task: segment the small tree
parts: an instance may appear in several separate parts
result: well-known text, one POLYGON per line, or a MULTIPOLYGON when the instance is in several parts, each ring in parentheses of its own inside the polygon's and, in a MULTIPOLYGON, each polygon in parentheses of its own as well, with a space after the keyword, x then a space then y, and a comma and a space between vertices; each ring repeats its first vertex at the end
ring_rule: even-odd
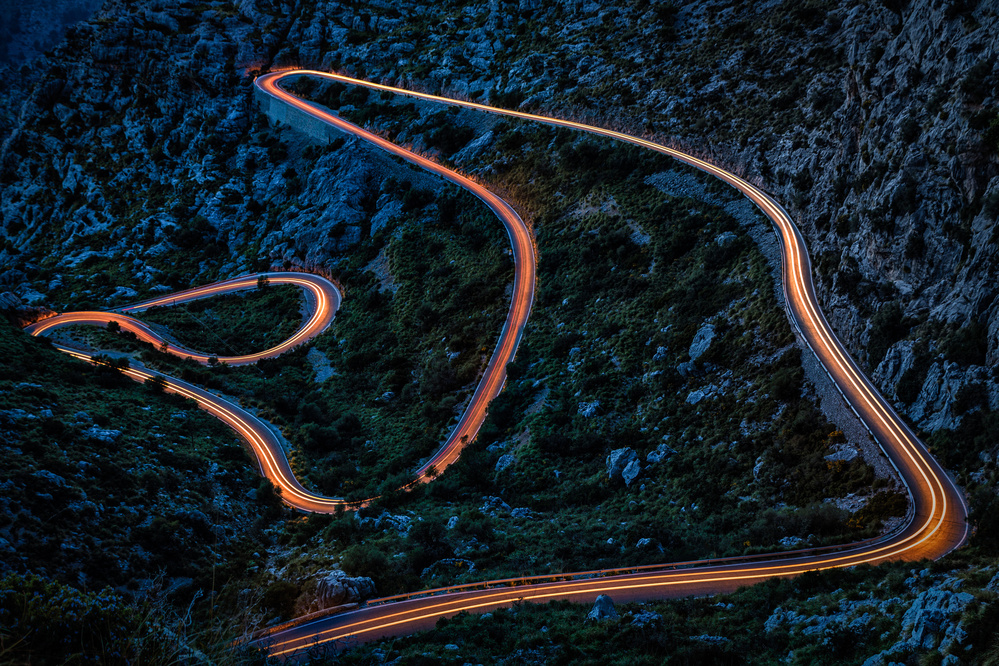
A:
POLYGON ((209 357, 207 362, 209 367, 216 367, 220 364, 219 363, 218 357, 213 355, 209 357))
POLYGON ((166 381, 161 375, 154 375, 145 381, 145 383, 153 393, 159 394, 164 393, 167 385, 166 381))
POLYGON ((108 388, 119 385, 124 379, 124 371, 129 369, 130 366, 128 358, 119 357, 115 358, 104 354, 96 354, 92 358, 97 379, 101 385, 108 388))
POLYGON ((257 289, 266 289, 269 285, 269 278, 263 274, 258 277, 257 282, 257 289))
POLYGON ((106 328, 108 332, 117 334, 121 331, 119 323, 114 320, 112 320, 107 323, 106 328))

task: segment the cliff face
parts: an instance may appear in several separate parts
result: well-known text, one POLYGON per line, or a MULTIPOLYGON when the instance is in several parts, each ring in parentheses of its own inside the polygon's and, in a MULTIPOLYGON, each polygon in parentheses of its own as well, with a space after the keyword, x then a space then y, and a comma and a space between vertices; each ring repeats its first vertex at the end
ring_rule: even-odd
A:
MULTIPOLYGON (((898 401, 916 423, 929 430, 954 426, 961 420, 953 405, 963 386, 980 383, 987 398, 980 406, 999 407, 999 391, 986 366, 995 366, 999 349, 999 303, 995 302, 996 218, 999 213, 999 182, 997 166, 996 120, 995 14, 987 10, 963 11, 936 3, 913 2, 897 11, 871 5, 849 10, 830 42, 842 44, 844 61, 838 72, 841 104, 815 129, 797 128, 764 153, 776 174, 769 185, 796 208, 809 236, 826 310, 840 335, 868 365, 884 391, 898 401)), ((752 148, 735 151, 736 159, 752 164, 752 148)))
POLYGON ((746 175, 758 177, 791 208, 808 235, 825 310, 839 334, 874 373, 875 380, 918 425, 930 430, 955 427, 961 420, 957 396, 966 385, 981 386, 984 399, 971 407, 999 407, 999 391, 988 367, 994 367, 999 353, 999 303, 995 303, 996 223, 999 207, 995 35, 997 18, 992 10, 914 1, 895 10, 873 4, 848 9, 825 19, 823 41, 839 50, 834 66, 815 79, 803 95, 805 122, 775 137, 749 137, 744 148, 722 143, 712 149, 722 159, 744 165, 746 175))
POLYGON ((999 407, 999 392, 989 370, 999 355, 999 303, 995 303, 995 224, 999 203, 995 36, 999 19, 989 6, 972 2, 794 3, 736 6, 710 0, 675 7, 661 3, 536 2, 449 3, 441 8, 399 7, 392 3, 246 1, 195 7, 192 2, 108 3, 97 21, 74 28, 54 54, 34 62, 20 84, 23 103, 6 105, 2 128, 4 250, 0 263, 17 271, 5 279, 34 301, 64 302, 71 295, 53 258, 68 256, 83 265, 124 258, 151 287, 167 279, 185 244, 171 233, 196 219, 225 251, 197 270, 220 275, 247 268, 246 251, 263 228, 273 230, 252 261, 299 260, 295 204, 279 213, 259 211, 282 204, 265 185, 295 178, 282 164, 282 146, 254 145, 249 70, 274 64, 315 66, 462 94, 500 104, 561 111, 587 120, 652 132, 741 169, 787 204, 808 235, 827 315, 853 352, 874 370, 882 388, 926 428, 957 424, 949 397, 969 382, 982 384, 987 399, 972 407, 999 407), (943 374, 953 379, 951 389, 938 390, 926 383, 943 374))
POLYGON ((721 2, 627 4, 570 1, 552 4, 523 0, 517 3, 454 4, 439 18, 371 3, 363 16, 334 2, 303 11, 291 32, 303 38, 290 42, 277 58, 327 68, 338 68, 516 106, 561 111, 591 121, 655 133, 735 167, 770 190, 791 209, 808 236, 825 310, 839 334, 873 372, 883 389, 923 428, 953 427, 961 421, 952 404, 964 385, 979 383, 986 398, 970 408, 999 408, 999 389, 986 368, 995 365, 999 351, 999 303, 995 302, 996 217, 999 212, 999 112, 995 95, 997 15, 989 6, 972 2, 794 3, 736 6, 721 2))
POLYGON ((103 0, 30 0, 24 1, 4 0, 0 5, 0 62, 16 66, 47 51, 61 40, 67 27, 77 22, 88 19, 100 8, 103 0))

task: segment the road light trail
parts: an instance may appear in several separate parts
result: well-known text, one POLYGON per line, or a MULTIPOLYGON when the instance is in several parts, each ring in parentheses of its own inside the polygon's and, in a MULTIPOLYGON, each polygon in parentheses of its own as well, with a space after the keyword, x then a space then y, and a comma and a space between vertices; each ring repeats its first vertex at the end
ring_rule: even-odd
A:
MULTIPOLYGON (((314 107, 308 106, 316 117, 448 180, 474 194, 488 206, 504 225, 511 243, 514 266, 514 282, 510 308, 493 353, 466 408, 440 448, 414 472, 413 477, 401 490, 431 481, 459 458, 463 449, 474 440, 486 417, 489 403, 499 394, 505 384, 507 364, 514 359, 533 304, 536 275, 536 260, 532 236, 528 227, 510 204, 479 184, 436 163, 314 107)), ((321 496, 305 489, 292 474, 280 443, 265 426, 252 437, 245 410, 238 419, 231 416, 238 408, 226 401, 228 411, 223 419, 246 439, 257 453, 263 473, 281 490, 284 501, 298 509, 315 512, 332 513, 341 508, 364 506, 378 497, 353 500, 321 496)), ((111 320, 118 321, 122 329, 135 333, 140 340, 162 345, 163 339, 145 324, 132 318, 105 312, 79 312, 59 315, 30 326, 27 330, 35 336, 62 326, 85 324, 105 325, 111 320)), ((325 302, 334 300, 320 291, 314 295, 319 304, 313 316, 316 326, 307 324, 292 338, 278 346, 260 353, 233 357, 217 357, 218 361, 233 365, 247 364, 278 355, 309 339, 310 331, 317 331, 328 309, 330 320, 335 308, 329 309, 325 302)), ((207 297, 220 293, 255 287, 257 276, 250 276, 161 297, 123 308, 123 312, 138 312, 151 307, 207 297)), ((167 352, 207 364, 209 355, 168 343, 167 352)), ((305 274, 267 274, 271 276, 298 275, 307 290, 314 287, 305 274)), ((206 410, 221 409, 216 405, 212 409, 199 401, 206 410)), ((337 308, 340 294, 334 290, 337 308)), ((290 283, 295 278, 282 278, 290 283)))
MULTIPOLYGON (((240 277, 152 299, 121 308, 117 311, 95 311, 59 314, 25 327, 31 335, 46 335, 64 326, 85 325, 105 326, 112 321, 117 322, 122 330, 131 331, 141 340, 161 347, 165 344, 167 353, 207 364, 211 356, 168 342, 144 323, 122 313, 141 312, 152 307, 173 305, 223 294, 257 288, 259 278, 264 277, 272 285, 291 284, 300 287, 308 293, 313 312, 310 317, 290 338, 271 348, 254 354, 229 357, 217 357, 219 361, 234 365, 243 365, 278 356, 314 338, 328 328, 341 302, 340 292, 330 281, 319 276, 302 273, 278 272, 240 277)), ((165 391, 178 394, 193 400, 203 409, 223 421, 248 443, 257 459, 261 473, 273 483, 286 503, 303 511, 329 513, 351 504, 341 498, 330 498, 312 492, 303 487, 292 471, 280 440, 265 423, 251 413, 228 400, 176 378, 147 369, 129 367, 122 373, 140 383, 156 377, 162 378, 165 391)), ((56 348, 80 360, 95 362, 93 355, 56 343, 56 348)))
POLYGON ((205 366, 212 359, 233 366, 253 364, 260 360, 276 357, 310 340, 328 328, 341 302, 340 293, 332 283, 321 277, 309 274, 278 272, 240 277, 159 297, 109 311, 88 311, 60 314, 28 326, 25 330, 33 335, 43 335, 62 327, 78 325, 106 325, 112 321, 117 322, 122 330, 134 333, 139 340, 155 345, 167 353, 184 358, 189 358, 205 366), (290 338, 271 348, 257 353, 235 356, 216 356, 189 349, 166 340, 143 322, 124 313, 142 313, 149 308, 175 305, 228 293, 256 289, 260 277, 265 277, 271 285, 289 284, 302 288, 311 297, 312 315, 290 338))
POLYGON ((362 139, 387 152, 454 183, 479 198, 501 221, 510 239, 514 265, 514 278, 510 309, 493 353, 466 408, 441 448, 415 472, 414 479, 406 487, 429 481, 458 459, 464 447, 474 440, 486 416, 489 403, 499 394, 505 384, 507 364, 514 359, 533 304, 536 278, 536 259, 531 232, 513 206, 480 184, 432 160, 405 149, 375 134, 346 121, 322 108, 291 95, 276 84, 289 73, 260 76, 255 82, 259 89, 281 101, 304 111, 311 116, 344 132, 362 139))
MULTIPOLYGON (((772 222, 781 244, 783 289, 790 319, 846 400, 889 458, 909 492, 912 512, 904 527, 883 538, 792 555, 776 554, 770 559, 754 557, 718 564, 706 561, 648 567, 638 574, 609 570, 582 572, 569 581, 547 582, 544 577, 477 584, 488 589, 469 590, 470 586, 433 591, 392 603, 372 602, 366 608, 305 623, 272 629, 257 642, 275 656, 289 659, 316 645, 337 645, 346 640, 366 641, 432 627, 437 618, 465 611, 482 612, 517 602, 559 599, 586 601, 611 591, 621 600, 661 598, 722 592, 768 578, 792 576, 808 571, 903 559, 940 558, 963 543, 968 536, 967 509, 962 494, 914 434, 852 360, 826 320, 817 301, 805 241, 785 210, 767 194, 744 179, 715 165, 667 146, 620 132, 566 120, 488 106, 312 70, 293 70, 262 75, 254 81, 258 89, 271 97, 460 185, 482 199, 504 220, 513 243, 518 280, 524 256, 530 256, 533 295, 533 251, 529 252, 529 236, 519 241, 504 216, 504 211, 514 214, 511 207, 479 185, 440 165, 403 149, 344 120, 317 105, 296 97, 278 85, 285 78, 306 75, 391 93, 584 132, 628 143, 667 155, 723 180, 752 201, 772 222)), ((514 312, 523 281, 515 282, 514 312)), ((490 385, 498 392, 503 383, 490 385)), ((523 313, 526 321, 530 302, 523 313)))

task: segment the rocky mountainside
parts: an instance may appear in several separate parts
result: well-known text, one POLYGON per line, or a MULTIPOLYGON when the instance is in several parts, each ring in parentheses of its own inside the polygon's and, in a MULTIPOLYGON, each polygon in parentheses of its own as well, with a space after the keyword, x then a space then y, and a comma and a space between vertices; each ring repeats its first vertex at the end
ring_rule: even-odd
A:
MULTIPOLYGON (((94 19, 74 26, 50 53, 3 73, 8 86, 0 94, 0 286, 4 302, 61 309, 103 307, 269 266, 300 266, 354 276, 359 291, 338 318, 361 331, 312 349, 330 369, 324 389, 312 387, 302 358, 262 370, 241 396, 253 402, 277 386, 301 392, 273 407, 289 431, 331 462, 314 481, 340 483, 358 468, 324 447, 342 433, 370 458, 372 444, 352 412, 296 432, 304 412, 324 414, 317 394, 342 380, 343 367, 372 385, 363 408, 388 412, 423 401, 442 424, 453 416, 457 387, 475 377, 477 360, 432 339, 433 358, 374 361, 378 347, 403 340, 382 321, 391 304, 402 330, 436 331, 441 311, 406 304, 424 276, 464 320, 499 303, 494 273, 446 292, 455 276, 414 253, 365 245, 371 238, 402 234, 399 219, 436 230, 417 239, 434 259, 490 244, 455 213, 441 186, 349 141, 323 146, 269 124, 253 107, 252 76, 269 68, 309 66, 647 133, 736 169, 784 202, 807 236, 826 314, 849 347, 973 492, 976 521, 999 515, 993 430, 999 405, 999 303, 994 285, 999 207, 999 117, 996 12, 988 2, 956 1, 653 2, 453 0, 438 4, 305 0, 106 0, 94 19), (440 251, 450 227, 467 246, 440 251), (404 266, 409 286, 392 283, 404 266)), ((765 339, 746 361, 756 376, 731 376, 720 348, 754 334, 737 298, 671 326, 648 321, 648 343, 613 328, 549 274, 549 303, 540 297, 535 325, 552 339, 524 354, 493 421, 519 422, 511 405, 529 402, 534 432, 504 433, 469 465, 496 472, 473 490, 487 502, 480 510, 449 506, 460 491, 443 480, 435 492, 449 504, 406 520, 422 527, 390 537, 362 520, 296 521, 258 559, 271 610, 286 612, 316 579, 295 548, 326 548, 322 566, 355 562, 363 576, 409 565, 407 584, 457 555, 528 570, 577 556, 661 558, 666 549, 695 548, 702 521, 689 516, 717 501, 715 489, 677 490, 704 465, 724 472, 732 490, 716 503, 738 505, 747 535, 729 548, 783 541, 785 522, 795 539, 835 536, 823 504, 805 522, 780 508, 761 515, 753 504, 836 475, 844 488, 871 485, 843 458, 823 456, 843 435, 783 407, 800 401, 802 386, 789 340, 765 339), (521 560, 506 556, 517 538, 542 544, 562 527, 538 498, 564 475, 586 490, 576 499, 588 513, 602 501, 598 527, 571 516, 571 554, 541 551, 521 560), (723 403, 730 417, 765 392, 755 419, 724 441, 697 419, 723 403), (754 451, 769 436, 766 421, 783 435, 806 421, 812 443, 754 451), (638 516, 619 521, 643 493, 666 507, 633 535, 638 516), (594 457, 600 475, 566 468, 568 454, 594 457), (547 387, 533 379, 564 360, 561 384, 547 387), (553 410, 566 416, 555 432, 538 435, 553 410), (502 520, 500 493, 524 499, 502 520), (600 383, 607 377, 629 387, 626 401, 600 383), (645 343, 651 359, 617 353, 645 343), (651 424, 672 420, 672 439, 651 424)), ((529 204, 538 197, 520 162, 565 169, 582 183, 577 166, 606 176, 618 162, 606 150, 553 136, 390 103, 343 89, 334 95, 345 117, 383 122, 395 139, 453 161, 529 204)), ((651 276, 664 241, 651 227, 624 230, 640 205, 597 192, 536 221, 538 232, 589 225, 584 266, 597 283, 604 263, 651 276)), ((685 218, 675 202, 660 210, 680 228, 673 244, 699 245, 700 266, 736 259, 745 248, 729 221, 685 218)), ((547 269, 574 265, 580 246, 552 233, 547 269)), ((767 319, 755 332, 780 330, 767 287, 748 296, 767 319)), ((725 279, 746 284, 767 272, 746 261, 725 279)), ((417 436, 432 447, 437 431, 426 426, 417 436)), ((659 180, 682 177, 660 167, 659 180)))
MULTIPOLYGON (((16 87, 27 101, 8 104, 3 124, 4 266, 19 270, 69 256, 68 266, 124 255, 133 265, 122 274, 156 283, 158 255, 171 255, 167 234, 191 216, 226 245, 220 274, 242 270, 264 207, 267 227, 282 229, 260 244, 259 259, 317 260, 287 248, 306 248, 313 232, 295 231, 301 210, 277 213, 273 186, 294 176, 268 161, 281 162, 274 146, 245 146, 238 140, 251 124, 248 73, 270 65, 304 65, 349 72, 509 105, 546 110, 658 134, 736 168, 774 192, 790 208, 808 234, 826 312, 844 341, 873 369, 881 386, 923 428, 955 427, 962 418, 956 396, 969 384, 979 387, 969 409, 999 408, 999 386, 989 371, 999 354, 999 302, 995 302, 995 220, 999 213, 996 12, 986 3, 887 2, 732 5, 727 2, 602 4, 595 2, 450 3, 444 9, 383 3, 283 3, 267 1, 197 6, 190 2, 107 4, 99 20, 74 28, 53 55, 37 61, 16 87), (99 250, 87 239, 111 235, 99 250), (873 316, 884 307, 898 317, 873 316)), ((365 216, 363 166, 329 165, 353 183, 321 196, 347 206, 348 217, 365 216)), ((63 276, 53 269, 27 287, 8 274, 6 281, 35 301, 61 302, 63 276)), ((345 249, 359 225, 354 220, 334 246, 345 249)))
POLYGON ((984 366, 994 367, 999 351, 999 303, 995 302, 996 219, 999 214, 999 122, 996 50, 997 14, 988 3, 889 2, 885 3, 768 3, 739 6, 728 2, 607 4, 571 1, 551 4, 525 1, 456 7, 443 22, 372 3, 365 17, 334 3, 304 13, 294 29, 303 35, 278 56, 286 60, 351 71, 506 104, 551 111, 664 136, 733 167, 776 194, 790 208, 809 237, 826 312, 842 338, 873 371, 893 344, 890 357, 876 378, 891 397, 905 372, 920 385, 898 396, 901 407, 923 428, 955 427, 962 415, 953 409, 957 394, 967 383, 981 384, 985 398, 971 408, 999 408, 999 387, 984 366), (882 307, 897 307, 902 315, 889 324, 872 316, 882 307), (922 339, 926 351, 916 358, 902 338, 922 339), (961 339, 948 345, 950 333, 961 339))
POLYGON ((4 0, 0 5, 0 62, 16 66, 45 52, 61 40, 67 27, 82 20, 89 19, 101 6, 103 0, 32 0, 24 1, 4 0))

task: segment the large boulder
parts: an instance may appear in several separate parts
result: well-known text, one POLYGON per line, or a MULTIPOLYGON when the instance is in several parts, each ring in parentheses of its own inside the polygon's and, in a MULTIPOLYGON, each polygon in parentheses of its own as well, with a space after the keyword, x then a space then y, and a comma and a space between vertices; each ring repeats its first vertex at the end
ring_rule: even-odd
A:
POLYGON ((607 595, 601 595, 597 597, 591 610, 587 616, 587 620, 599 621, 609 619, 613 619, 619 617, 611 597, 607 595))
POLYGON ((672 455, 676 454, 676 450, 669 446, 664 439, 655 450, 647 454, 647 462, 650 464, 655 464, 669 459, 672 455))
POLYGON ((20 307, 21 303, 21 299, 10 292, 0 293, 0 310, 11 310, 20 307))
POLYGON ((699 328, 695 335, 689 349, 689 353, 691 361, 696 360, 708 350, 715 336, 715 328, 713 324, 706 323, 699 328))
POLYGON ((367 577, 350 577, 344 571, 336 570, 323 575, 317 582, 316 593, 316 602, 320 610, 349 603, 355 603, 369 598, 375 594, 376 590, 373 580, 367 577))
POLYGON ((612 451, 606 460, 607 470, 608 475, 611 480, 622 479, 628 486, 641 473, 641 466, 638 454, 632 448, 626 447, 612 451))
POLYGON ((491 516, 495 516, 500 513, 508 513, 511 511, 511 507, 499 497, 493 496, 483 496, 483 506, 479 509, 484 515, 491 516))
POLYGON ((495 471, 499 473, 505 470, 516 462, 515 456, 511 454, 503 454, 497 461, 495 467, 495 471))

